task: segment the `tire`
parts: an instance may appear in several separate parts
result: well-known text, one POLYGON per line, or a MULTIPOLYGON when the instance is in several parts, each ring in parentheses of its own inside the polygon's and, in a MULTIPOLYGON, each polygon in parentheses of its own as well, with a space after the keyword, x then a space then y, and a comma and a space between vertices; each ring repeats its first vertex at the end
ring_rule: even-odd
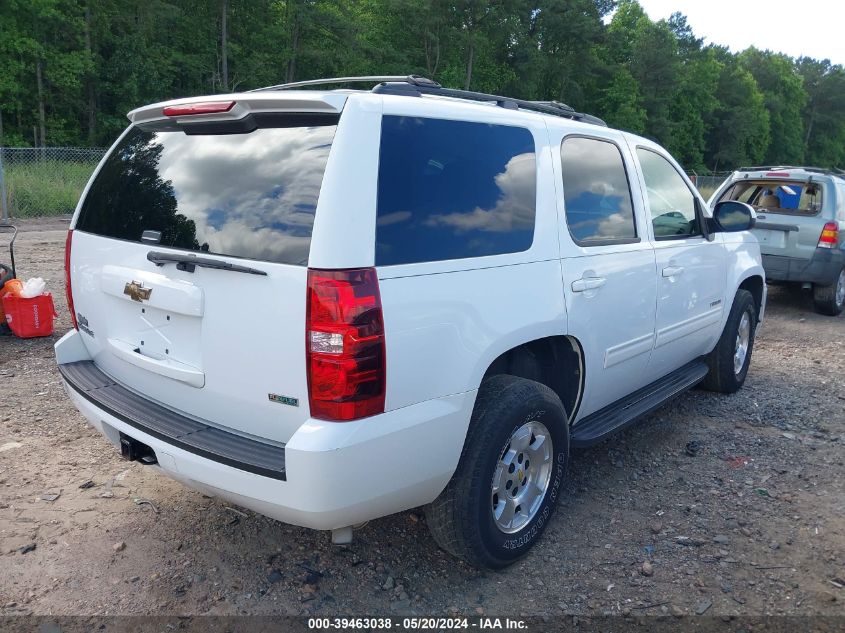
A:
POLYGON ((703 388, 712 391, 729 394, 734 393, 742 387, 746 378, 752 354, 757 324, 757 308, 753 297, 750 292, 740 289, 736 294, 723 332, 716 346, 706 358, 710 370, 702 384, 703 388), (747 317, 747 344, 745 353, 742 357, 741 363, 736 363, 739 350, 740 326, 743 322, 743 317, 747 317))
POLYGON ((843 310, 843 305, 845 305, 845 268, 843 268, 838 275, 837 281, 827 286, 813 285, 813 295, 815 310, 821 314, 831 316, 838 316, 843 310))
POLYGON ((549 388, 537 382, 507 375, 498 375, 486 379, 479 390, 459 464, 452 478, 440 496, 425 508, 427 523, 435 540, 442 549, 479 568, 500 569, 512 564, 527 553, 539 539, 554 512, 568 465, 569 447, 569 430, 566 412, 558 396, 549 388), (506 522, 507 508, 518 508, 522 499, 534 509, 515 513, 509 531, 499 525, 506 522), (518 490, 520 484, 532 480, 545 485, 544 492, 538 495, 530 485, 518 490), (515 466, 512 473, 502 460, 510 461, 515 466), (498 481, 501 494, 494 492, 494 481, 498 481), (503 514, 494 519, 494 506, 503 514), (538 455, 532 467, 528 456, 538 455), (523 449, 520 440, 529 444, 523 449))

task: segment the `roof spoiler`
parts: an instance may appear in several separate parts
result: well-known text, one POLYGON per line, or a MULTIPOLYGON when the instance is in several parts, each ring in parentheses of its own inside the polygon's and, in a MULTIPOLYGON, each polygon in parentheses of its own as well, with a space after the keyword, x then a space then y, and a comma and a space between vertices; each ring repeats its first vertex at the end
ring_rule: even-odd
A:
POLYGON ((172 120, 176 122, 216 122, 237 121, 250 115, 268 112, 289 112, 320 114, 340 114, 346 101, 346 95, 339 93, 320 93, 306 91, 282 95, 277 93, 265 94, 255 92, 193 97, 151 104, 130 111, 127 116, 133 124, 141 124, 155 121, 172 120), (232 106, 225 110, 219 109, 206 114, 191 114, 168 116, 164 114, 165 107, 173 111, 188 110, 190 106, 199 106, 210 103, 217 104, 222 102, 233 102, 232 106))

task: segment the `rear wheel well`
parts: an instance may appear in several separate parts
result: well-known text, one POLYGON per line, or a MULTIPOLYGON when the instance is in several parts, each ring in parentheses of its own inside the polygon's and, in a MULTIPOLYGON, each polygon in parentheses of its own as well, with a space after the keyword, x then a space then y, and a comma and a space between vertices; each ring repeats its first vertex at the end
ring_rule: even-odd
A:
POLYGON ((528 342, 507 351, 494 360, 485 373, 484 379, 494 375, 511 375, 535 381, 545 385, 552 389, 559 397, 571 422, 574 418, 581 400, 584 382, 583 353, 580 345, 576 339, 566 336, 553 336, 528 342))
POLYGON ((753 276, 746 279, 740 284, 739 289, 743 289, 749 291, 754 299, 756 310, 758 320, 759 318, 762 306, 763 294, 763 289, 764 283, 762 277, 758 276, 753 276))

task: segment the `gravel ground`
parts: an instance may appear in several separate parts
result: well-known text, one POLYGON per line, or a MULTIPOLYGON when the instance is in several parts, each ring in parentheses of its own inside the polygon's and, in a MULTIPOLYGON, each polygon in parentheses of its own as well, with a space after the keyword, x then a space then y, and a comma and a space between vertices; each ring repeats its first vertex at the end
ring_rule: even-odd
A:
MULTIPOLYGON (((350 548, 333 548, 328 535, 285 525, 184 488, 146 467, 121 461, 116 450, 88 426, 64 394, 54 362, 51 339, 21 340, 0 337, 0 615, 25 614, 418 614, 599 615, 604 614, 845 615, 845 509, 843 451, 845 440, 845 319, 817 316, 806 294, 771 287, 766 323, 760 333, 746 387, 732 397, 694 391, 671 403, 631 429, 594 448, 574 453, 562 506, 542 541, 526 559, 499 574, 475 570, 442 553, 429 537, 421 511, 410 511, 375 521, 358 531, 350 548)), ((44 276, 61 314, 55 331, 62 333, 70 327, 64 303, 62 256, 66 222, 27 221, 17 242, 19 277, 44 276)))

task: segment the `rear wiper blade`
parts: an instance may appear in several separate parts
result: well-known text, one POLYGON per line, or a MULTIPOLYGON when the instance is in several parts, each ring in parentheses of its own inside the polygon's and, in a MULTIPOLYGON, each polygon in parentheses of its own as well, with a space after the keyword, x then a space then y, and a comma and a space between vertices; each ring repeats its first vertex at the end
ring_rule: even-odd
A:
POLYGON ((258 269, 215 259, 186 254, 177 254, 154 251, 150 251, 147 255, 147 259, 158 266, 162 266, 169 263, 175 263, 178 270, 194 273, 196 266, 208 268, 266 276, 266 272, 258 269))

